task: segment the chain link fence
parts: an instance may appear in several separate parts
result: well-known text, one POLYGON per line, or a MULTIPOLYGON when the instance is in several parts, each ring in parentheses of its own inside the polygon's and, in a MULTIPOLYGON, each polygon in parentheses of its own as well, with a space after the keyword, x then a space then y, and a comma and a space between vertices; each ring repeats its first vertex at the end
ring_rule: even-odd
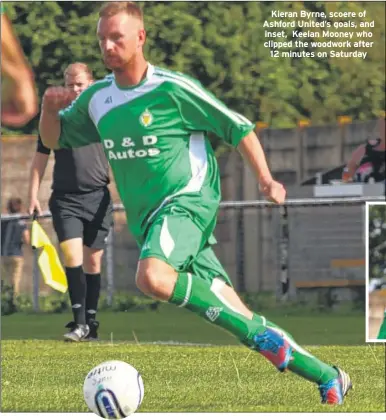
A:
MULTIPOLYGON (((218 241, 214 248, 217 255, 232 279, 237 291, 252 293, 270 292, 282 299, 316 299, 322 290, 327 292, 330 304, 344 300, 358 299, 358 289, 364 292, 365 278, 364 216, 365 201, 377 201, 383 197, 362 197, 358 198, 326 199, 294 199, 286 201, 286 206, 280 207, 262 200, 223 202, 220 207, 215 235, 218 241)), ((110 305, 117 290, 138 293, 135 283, 135 274, 139 251, 136 243, 128 231, 122 206, 118 205, 115 209, 115 222, 109 236, 104 256, 102 289, 106 292, 110 305)), ((38 310, 38 295, 51 292, 43 283, 36 263, 38 250, 31 257, 32 264, 26 264, 24 275, 29 281, 27 293, 33 294, 34 309, 38 310)), ((46 211, 39 220, 52 239, 56 237, 51 226, 50 213, 46 211)), ((18 218, 27 219, 27 216, 11 216, 3 215, 1 219, 18 218)))

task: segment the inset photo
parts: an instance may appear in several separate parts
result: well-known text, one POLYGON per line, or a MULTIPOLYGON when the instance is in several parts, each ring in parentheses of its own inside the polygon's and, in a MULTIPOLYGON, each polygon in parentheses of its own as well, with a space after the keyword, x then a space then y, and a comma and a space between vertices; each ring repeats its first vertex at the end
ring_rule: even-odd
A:
POLYGON ((367 202, 366 205, 366 300, 366 342, 382 342, 386 343, 386 202, 367 202))

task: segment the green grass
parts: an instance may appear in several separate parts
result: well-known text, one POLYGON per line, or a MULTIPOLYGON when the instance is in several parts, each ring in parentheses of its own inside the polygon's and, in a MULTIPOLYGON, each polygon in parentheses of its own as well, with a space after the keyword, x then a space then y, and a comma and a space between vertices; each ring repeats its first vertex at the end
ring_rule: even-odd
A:
POLYGON ((145 395, 140 412, 210 412, 341 411, 356 412, 385 410, 385 354, 383 345, 350 345, 364 342, 364 322, 362 316, 277 316, 270 314, 270 319, 287 329, 309 350, 325 361, 344 367, 351 375, 355 388, 349 395, 342 407, 323 407, 319 402, 319 395, 314 385, 292 374, 280 374, 261 356, 240 345, 229 335, 185 311, 163 305, 158 312, 119 313, 99 313, 103 341, 96 343, 84 343, 72 344, 62 342, 63 325, 70 319, 69 314, 51 315, 30 315, 16 314, 2 319, 2 411, 88 412, 83 400, 82 389, 84 378, 88 371, 100 362, 111 359, 123 360, 135 366, 141 373, 144 381, 145 395), (217 344, 211 347, 144 344, 148 342, 170 340, 182 342, 217 344))
MULTIPOLYGON (((134 335, 140 342, 173 341, 216 344, 217 345, 238 344, 238 341, 226 332, 210 324, 191 312, 163 304, 158 311, 152 311, 120 313, 104 312, 98 314, 98 319, 101 323, 101 339, 110 341, 112 336, 113 340, 135 341, 134 335)), ((323 315, 309 314, 287 316, 276 312, 264 312, 264 316, 277 324, 292 334, 300 344, 317 345, 358 345, 363 344, 365 337, 365 314, 344 315, 327 314, 323 315)), ((20 313, 2 317, 2 338, 15 340, 22 339, 60 339, 65 331, 64 326, 72 317, 71 313, 57 314, 27 314, 20 313)))

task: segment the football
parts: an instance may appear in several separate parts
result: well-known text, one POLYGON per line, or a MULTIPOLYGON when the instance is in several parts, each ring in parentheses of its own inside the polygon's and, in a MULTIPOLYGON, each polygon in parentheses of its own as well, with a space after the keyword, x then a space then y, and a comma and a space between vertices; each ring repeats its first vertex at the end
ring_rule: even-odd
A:
POLYGON ((142 378, 139 372, 131 365, 122 361, 106 361, 93 368, 87 375, 84 382, 83 391, 85 401, 89 409, 96 414, 103 418, 111 418, 122 419, 137 411, 142 402, 144 394, 144 388, 142 378))

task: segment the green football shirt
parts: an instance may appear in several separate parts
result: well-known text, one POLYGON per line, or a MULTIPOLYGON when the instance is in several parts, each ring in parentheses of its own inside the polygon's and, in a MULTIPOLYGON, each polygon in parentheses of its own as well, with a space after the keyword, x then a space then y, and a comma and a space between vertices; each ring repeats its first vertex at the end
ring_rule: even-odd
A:
POLYGON ((211 233, 221 197, 218 167, 207 133, 212 132, 234 147, 255 127, 249 120, 228 108, 205 89, 195 80, 182 74, 149 65, 145 79, 135 86, 121 88, 111 76, 91 85, 67 109, 60 111, 61 125, 60 147, 81 147, 100 138, 113 172, 117 188, 126 211, 128 226, 138 242, 142 245, 147 227, 161 208, 172 201, 186 211, 203 232, 211 233))

